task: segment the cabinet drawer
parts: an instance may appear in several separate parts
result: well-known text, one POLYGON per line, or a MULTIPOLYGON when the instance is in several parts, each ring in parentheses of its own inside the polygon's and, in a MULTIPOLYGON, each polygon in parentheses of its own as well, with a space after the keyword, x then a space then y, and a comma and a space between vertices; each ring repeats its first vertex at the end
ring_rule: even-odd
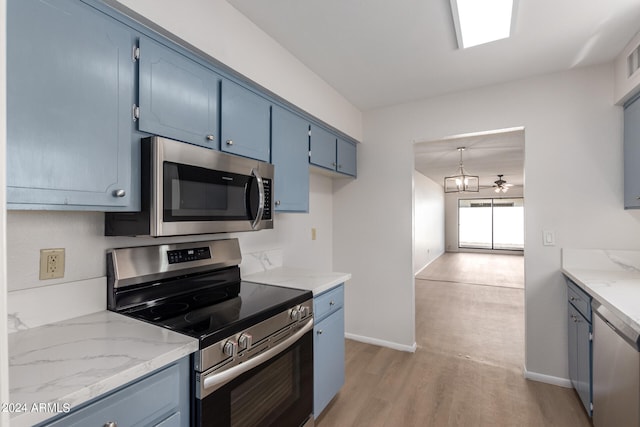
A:
POLYGON ((344 303, 344 285, 341 284, 336 287, 314 298, 314 314, 315 322, 317 323, 328 315, 343 307, 344 303))
POLYGON ((138 426, 164 425, 173 426, 181 424, 180 403, 181 393, 189 392, 181 387, 182 378, 180 370, 182 364, 175 364, 94 402, 51 423, 47 423, 46 427, 57 427, 86 426, 90 425, 101 426, 109 422, 115 422, 119 425, 138 426))
POLYGON ((591 297, 581 289, 573 282, 569 279, 567 279, 568 291, 567 289, 569 303, 573 305, 585 318, 588 322, 592 322, 591 315, 591 297))

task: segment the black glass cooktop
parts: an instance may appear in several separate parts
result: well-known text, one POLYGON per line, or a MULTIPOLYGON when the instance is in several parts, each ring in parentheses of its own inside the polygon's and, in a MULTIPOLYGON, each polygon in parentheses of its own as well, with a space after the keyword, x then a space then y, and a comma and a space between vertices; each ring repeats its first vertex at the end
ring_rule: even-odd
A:
POLYGON ((262 321, 312 297, 312 293, 308 291, 242 281, 218 285, 159 301, 152 305, 124 311, 122 313, 199 339, 201 349, 262 321))

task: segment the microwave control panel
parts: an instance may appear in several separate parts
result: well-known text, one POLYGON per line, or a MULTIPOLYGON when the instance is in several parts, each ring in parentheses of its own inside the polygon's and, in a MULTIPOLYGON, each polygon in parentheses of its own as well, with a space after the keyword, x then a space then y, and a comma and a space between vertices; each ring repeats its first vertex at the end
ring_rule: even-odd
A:
POLYGON ((272 218, 272 214, 271 210, 272 204, 271 205, 272 197, 272 183, 271 179, 263 178, 264 195, 265 199, 264 202, 264 206, 263 219, 268 220, 272 218))

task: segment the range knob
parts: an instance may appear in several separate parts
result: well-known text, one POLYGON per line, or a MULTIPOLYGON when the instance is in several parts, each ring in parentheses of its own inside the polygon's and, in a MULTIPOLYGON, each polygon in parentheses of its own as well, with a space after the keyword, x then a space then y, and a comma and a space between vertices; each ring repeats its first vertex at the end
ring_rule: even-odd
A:
POLYGON ((226 355, 231 357, 237 354, 237 350, 238 346, 237 342, 231 340, 227 340, 223 346, 223 353, 226 355))
POLYGON ((297 306, 291 310, 290 317, 290 319, 295 321, 299 320, 301 315, 300 312, 300 306, 297 306))
POLYGON ((299 311, 300 315, 300 319, 303 319, 309 315, 309 308, 306 306, 300 306, 299 311))
POLYGON ((242 333, 239 338, 238 341, 238 346, 240 350, 245 350, 250 348, 252 344, 252 335, 251 335, 247 333, 242 333))

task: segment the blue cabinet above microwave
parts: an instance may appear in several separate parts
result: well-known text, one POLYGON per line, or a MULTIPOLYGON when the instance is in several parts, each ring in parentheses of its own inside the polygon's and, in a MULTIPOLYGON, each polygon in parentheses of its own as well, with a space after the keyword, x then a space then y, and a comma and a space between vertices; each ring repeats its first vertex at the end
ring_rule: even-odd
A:
MULTIPOLYGON (((59 0, 54 3, 35 0, 7 0, 7 204, 9 209, 80 210, 125 212, 141 210, 140 138, 156 135, 267 162, 281 162, 283 150, 273 123, 272 110, 279 109, 326 133, 333 143, 332 154, 337 166, 322 166, 322 170, 337 172, 331 176, 355 176, 355 157, 347 169, 340 169, 340 140, 355 149, 355 141, 243 76, 118 3, 98 0, 59 0)), ((305 194, 286 191, 287 185, 275 190, 284 212, 308 212, 308 187, 305 194)), ((296 147, 296 167, 283 166, 278 179, 284 182, 301 179, 301 170, 309 168, 310 158, 300 156, 301 148, 296 147)), ((305 153, 310 149, 306 140, 305 153)))

